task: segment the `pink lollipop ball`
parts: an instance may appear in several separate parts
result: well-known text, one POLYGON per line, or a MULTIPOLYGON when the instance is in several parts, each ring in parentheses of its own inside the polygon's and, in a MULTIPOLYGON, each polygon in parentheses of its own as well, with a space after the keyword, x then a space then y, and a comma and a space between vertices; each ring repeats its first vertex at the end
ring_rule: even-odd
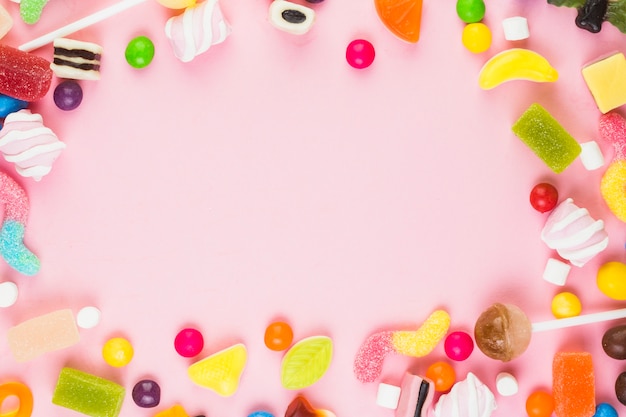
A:
POLYGON ((204 346, 204 340, 202 334, 197 329, 191 328, 185 328, 176 335, 174 342, 174 346, 177 353, 183 357, 190 358, 198 355, 202 350, 204 346))
POLYGON ((451 360, 458 361, 466 360, 471 354, 474 348, 474 343, 472 337, 468 333, 460 331, 449 333, 444 342, 444 349, 446 354, 451 360))
POLYGON ((373 45, 369 41, 362 39, 356 39, 349 43, 346 50, 346 60, 353 68, 362 69, 369 67, 375 59, 375 51, 373 45))

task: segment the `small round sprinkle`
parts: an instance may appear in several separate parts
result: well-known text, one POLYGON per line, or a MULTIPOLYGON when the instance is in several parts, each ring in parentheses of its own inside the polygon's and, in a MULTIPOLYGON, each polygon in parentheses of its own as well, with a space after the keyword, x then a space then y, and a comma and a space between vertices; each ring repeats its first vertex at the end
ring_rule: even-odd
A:
POLYGON ((77 314, 76 320, 79 327, 85 329, 90 329, 96 327, 100 323, 101 317, 101 311, 97 308, 93 306, 88 306, 81 309, 77 314))
POLYGON ((16 284, 12 282, 6 282, 0 283, 0 307, 9 307, 13 305, 17 301, 18 295, 18 288, 16 284))
POLYGON ((60 83, 54 90, 53 97, 55 103, 59 109, 66 111, 74 110, 81 104, 83 97, 83 91, 79 84, 73 80, 67 80, 60 83))
POLYGON ((107 341, 104 346, 102 352, 103 357, 106 363, 114 367, 123 367, 129 364, 132 359, 134 354, 134 350, 130 342, 124 338, 120 337, 115 337, 107 341))

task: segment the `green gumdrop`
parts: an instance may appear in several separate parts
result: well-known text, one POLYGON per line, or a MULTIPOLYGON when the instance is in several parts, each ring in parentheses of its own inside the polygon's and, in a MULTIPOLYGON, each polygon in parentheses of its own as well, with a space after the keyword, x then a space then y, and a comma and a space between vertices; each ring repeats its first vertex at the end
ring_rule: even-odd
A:
POLYGON ((125 51, 125 57, 130 66, 137 68, 143 68, 149 65, 153 60, 155 52, 155 47, 152 41, 148 38, 144 36, 138 36, 130 41, 125 51))
POLYGON ((485 14, 485 4, 483 0, 457 0, 456 9, 457 14, 461 20, 467 23, 475 23, 480 22, 483 18, 485 14))
POLYGON ((41 16, 43 9, 49 0, 21 0, 20 3, 20 15, 23 21, 28 24, 34 24, 38 22, 41 16))

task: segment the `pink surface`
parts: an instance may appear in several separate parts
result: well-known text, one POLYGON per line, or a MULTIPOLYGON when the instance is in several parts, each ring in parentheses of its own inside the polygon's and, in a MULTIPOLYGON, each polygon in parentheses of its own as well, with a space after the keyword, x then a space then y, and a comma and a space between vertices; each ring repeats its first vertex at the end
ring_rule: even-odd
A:
MULTIPOLYGON (((494 301, 518 304, 535 322, 551 319, 550 300, 561 289, 542 280, 543 265, 554 253, 539 240, 546 215, 533 210, 527 200, 531 188, 540 181, 551 181, 561 193, 606 222, 610 248, 582 268, 573 268, 565 289, 578 293, 585 313, 625 306, 604 296, 594 284, 597 267, 608 260, 624 261, 625 226, 610 213, 599 193, 599 182, 604 168, 588 173, 578 159, 563 174, 555 175, 511 132, 511 125, 533 101, 542 104, 580 142, 597 139, 599 112, 579 72, 586 62, 624 47, 625 36, 607 23, 596 36, 574 27, 575 11, 529 1, 488 1, 485 22, 493 29, 494 43, 487 52, 474 56, 461 45, 462 24, 451 1, 424 3, 420 43, 413 45, 398 40, 379 22, 372 0, 329 0, 314 6, 318 18, 309 34, 299 37, 278 31, 267 20, 268 1, 222 0, 221 8, 233 31, 228 39, 186 65, 175 58, 162 28, 175 13, 152 1, 70 36, 104 46, 100 81, 81 81, 85 96, 80 108, 68 113, 55 108, 51 93, 31 106, 68 146, 41 182, 19 178, 32 203, 25 242, 41 259, 41 273, 25 278, 0 262, 0 277, 19 284, 19 302, 0 313, 0 333, 23 320, 57 309, 97 305, 104 313, 99 327, 81 331, 81 343, 21 365, 13 361, 5 338, 0 338, 1 381, 19 380, 31 386, 35 399, 34 416, 73 416, 78 414, 50 403, 59 368, 67 365, 115 380, 129 390, 121 416, 151 416, 157 411, 137 408, 129 395, 135 382, 146 377, 157 379, 163 392, 159 411, 178 403, 193 415, 244 417, 262 408, 280 417, 297 393, 280 387, 280 354, 263 345, 264 327, 278 317, 290 322, 296 341, 319 333, 334 338, 334 359, 327 373, 314 385, 301 391, 316 407, 332 410, 340 417, 393 417, 393 411, 375 406, 377 383, 361 384, 352 374, 353 359, 361 343, 375 331, 414 329, 436 308, 445 308, 453 318, 450 330, 472 331, 477 316, 494 301), (249 360, 236 396, 224 399, 190 382, 186 369, 194 360, 179 357, 172 346, 176 333, 185 326, 197 326, 205 335, 204 357, 240 341, 248 346, 249 360), (490 55, 513 46, 524 46, 545 55, 561 76, 555 84, 512 82, 484 92, 477 87, 478 72, 490 55), (135 359, 125 368, 113 369, 101 359, 102 344, 112 336, 126 336, 135 346, 135 359), (124 61, 126 42, 139 34, 151 37, 158 53, 150 67, 136 71, 124 61), (345 47, 355 38, 366 38, 376 47, 376 60, 367 70, 355 70, 345 62, 345 47), (516 44, 504 40, 500 20, 515 15, 527 16, 532 37, 516 44)), ((454 364, 460 381, 471 370, 495 392, 495 376, 504 370, 517 376, 521 390, 513 397, 499 397, 495 416, 524 415, 525 398, 533 389, 550 389, 552 356, 559 350, 592 351, 597 380, 597 401, 607 401, 624 413, 612 390, 622 365, 601 352, 601 336, 613 323, 535 334, 525 355, 507 364, 491 360, 476 349, 467 361, 454 364)), ((4 0, 16 23, 3 42, 15 46, 114 2, 108 1, 50 0, 39 23, 29 28, 19 20, 18 5, 4 0)), ((399 384, 406 370, 423 374, 430 363, 445 357, 442 343, 425 358, 387 357, 380 382, 399 384)), ((17 178, 14 167, 2 160, 0 168, 17 178)), ((610 143, 599 143, 609 160, 613 152, 610 143)), ((35 52, 51 60, 51 45, 35 52)))

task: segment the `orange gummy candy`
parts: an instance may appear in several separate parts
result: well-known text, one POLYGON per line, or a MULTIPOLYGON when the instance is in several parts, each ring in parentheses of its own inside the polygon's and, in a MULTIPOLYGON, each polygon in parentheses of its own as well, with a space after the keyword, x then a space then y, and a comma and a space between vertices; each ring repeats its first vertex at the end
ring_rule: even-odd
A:
POLYGON ((557 417, 592 417, 595 413, 595 381, 591 354, 586 352, 557 352, 554 357, 553 362, 553 388, 554 412, 557 417))
POLYGON ((9 397, 17 397, 19 404, 17 409, 1 414, 4 417, 30 417, 33 409, 33 396, 29 387, 24 384, 17 382, 10 382, 0 385, 0 406, 9 397))
POLYGON ((419 40, 420 34, 421 17, 422 11, 422 0, 375 0, 376 9, 380 19, 390 31, 401 39, 411 43, 415 43, 419 40))

